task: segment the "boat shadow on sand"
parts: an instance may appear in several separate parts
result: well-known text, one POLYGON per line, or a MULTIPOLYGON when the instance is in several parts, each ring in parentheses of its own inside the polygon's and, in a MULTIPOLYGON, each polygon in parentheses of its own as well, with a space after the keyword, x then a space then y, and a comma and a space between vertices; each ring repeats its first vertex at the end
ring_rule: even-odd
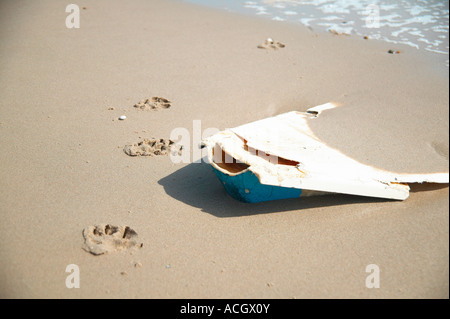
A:
MULTIPOLYGON (((214 173, 210 165, 202 162, 189 164, 179 169, 173 173, 159 180, 158 183, 163 186, 168 195, 188 205, 199 208, 203 211, 218 217, 235 217, 306 209, 322 207, 368 203, 399 202, 394 200, 339 194, 335 194, 289 199, 270 201, 250 204, 240 202, 229 196, 214 173)), ((442 186, 430 185, 411 186, 411 192, 433 190, 442 186)))

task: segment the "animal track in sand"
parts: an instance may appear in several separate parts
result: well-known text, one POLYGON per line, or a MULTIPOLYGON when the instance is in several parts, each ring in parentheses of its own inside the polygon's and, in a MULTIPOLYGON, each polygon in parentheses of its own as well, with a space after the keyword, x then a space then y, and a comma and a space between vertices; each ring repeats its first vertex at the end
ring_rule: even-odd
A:
POLYGON ((168 100, 164 98, 158 97, 153 97, 150 99, 144 99, 134 105, 135 108, 138 108, 144 110, 166 109, 171 107, 171 102, 168 100))
POLYGON ((277 50, 280 48, 284 48, 285 46, 286 45, 280 42, 276 41, 275 41, 270 38, 267 38, 264 43, 260 45, 258 45, 258 48, 263 49, 272 49, 277 50))
POLYGON ((428 145, 439 155, 448 161, 449 157, 449 145, 441 142, 433 142, 428 145))
POLYGON ((101 224, 99 225, 90 226, 83 229, 83 236, 85 241, 83 247, 84 250, 96 256, 125 249, 138 248, 142 248, 143 243, 139 242, 137 233, 128 226, 117 226, 109 224, 101 224))
POLYGON ((169 154, 169 152, 173 155, 181 155, 183 146, 178 145, 173 141, 169 139, 159 139, 153 138, 149 139, 145 138, 144 140, 139 142, 132 145, 126 145, 123 150, 127 155, 132 156, 148 156, 165 155, 169 154))

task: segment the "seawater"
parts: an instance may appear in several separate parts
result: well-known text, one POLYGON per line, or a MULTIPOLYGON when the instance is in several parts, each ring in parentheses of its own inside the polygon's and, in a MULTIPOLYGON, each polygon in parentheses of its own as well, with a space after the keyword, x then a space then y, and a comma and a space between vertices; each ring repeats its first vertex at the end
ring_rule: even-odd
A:
POLYGON ((250 1, 228 0, 183 0, 185 1, 210 6, 228 11, 260 16, 276 21, 302 24, 312 29, 327 31, 350 35, 365 36, 394 44, 404 44, 439 56, 445 66, 449 68, 449 1, 425 0, 337 0, 333 1, 327 0, 256 0, 250 1))

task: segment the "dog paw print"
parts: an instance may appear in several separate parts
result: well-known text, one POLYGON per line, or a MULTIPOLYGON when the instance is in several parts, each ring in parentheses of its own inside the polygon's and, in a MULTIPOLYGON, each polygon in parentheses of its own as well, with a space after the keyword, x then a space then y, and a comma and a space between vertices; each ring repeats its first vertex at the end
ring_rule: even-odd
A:
POLYGON ((267 39, 266 39, 264 43, 260 45, 258 45, 258 48, 263 49, 270 49, 277 50, 280 48, 284 48, 285 46, 286 45, 280 42, 272 40, 274 39, 269 38, 267 39))
POLYGON ((144 110, 166 109, 171 107, 171 102, 167 99, 160 97, 153 97, 149 99, 144 99, 134 105, 135 108, 138 108, 144 110))
POLYGON ((169 139, 158 139, 154 138, 148 139, 147 138, 142 141, 131 145, 127 145, 124 147, 124 151, 127 155, 132 156, 147 156, 166 155, 170 153, 173 155, 181 155, 183 147, 178 145, 173 141, 169 139))
POLYGON ((109 224, 101 224, 87 227, 83 230, 84 244, 83 249, 88 252, 96 256, 112 252, 134 248, 141 248, 144 243, 139 242, 137 233, 128 226, 117 226, 109 224))

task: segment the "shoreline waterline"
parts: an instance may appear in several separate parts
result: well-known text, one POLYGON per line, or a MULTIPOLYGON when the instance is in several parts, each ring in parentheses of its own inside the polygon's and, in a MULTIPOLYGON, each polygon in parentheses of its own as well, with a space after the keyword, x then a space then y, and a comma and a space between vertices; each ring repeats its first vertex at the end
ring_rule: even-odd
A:
POLYGON ((430 55, 448 70, 449 64, 449 1, 430 1, 426 2, 418 0, 399 1, 381 0, 336 1, 320 0, 299 1, 289 0, 265 0, 243 1, 234 0, 230 1, 220 0, 211 1, 201 0, 181 0, 190 3, 194 3, 223 10, 250 16, 255 16, 285 23, 292 23, 305 26, 318 31, 328 31, 339 34, 359 36, 382 41, 396 45, 405 45, 415 48, 422 53, 430 55))

